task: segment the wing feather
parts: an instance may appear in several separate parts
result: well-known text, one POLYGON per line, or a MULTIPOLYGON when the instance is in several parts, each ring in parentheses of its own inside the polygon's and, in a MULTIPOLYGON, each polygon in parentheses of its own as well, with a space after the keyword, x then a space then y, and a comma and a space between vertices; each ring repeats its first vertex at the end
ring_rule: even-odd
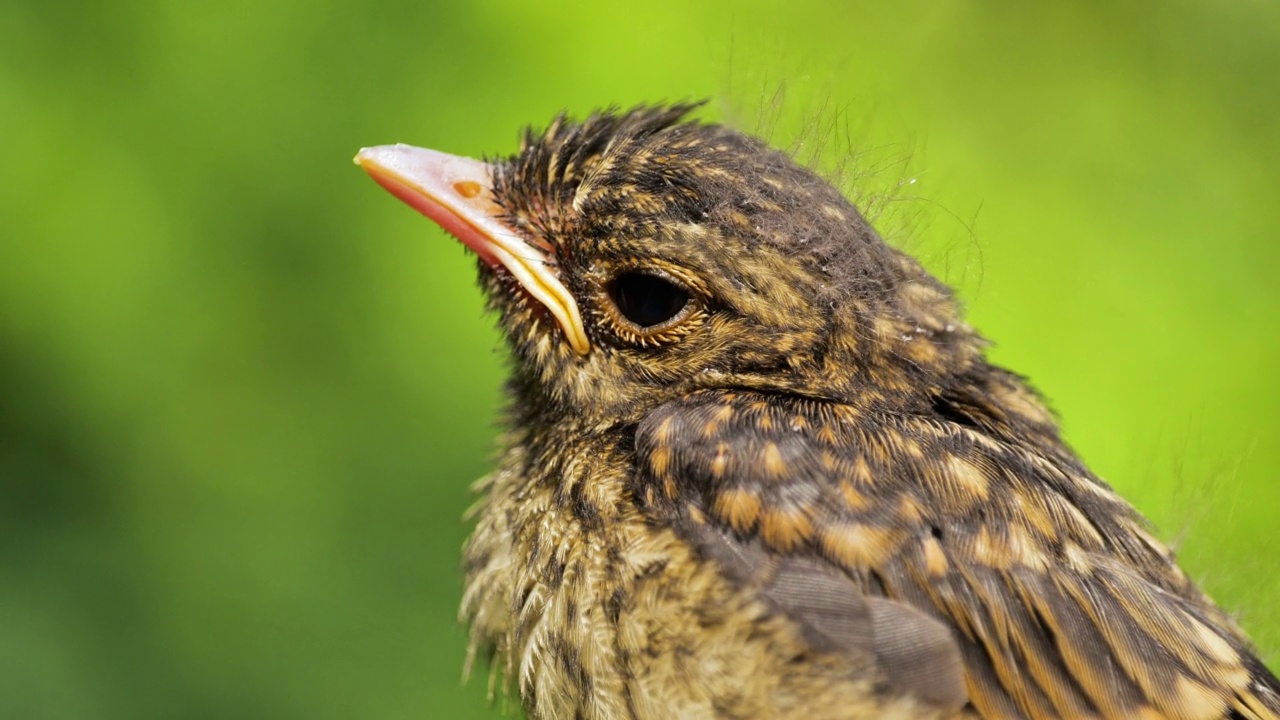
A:
POLYGON ((673 525, 727 576, 796 621, 816 652, 841 652, 878 668, 886 692, 913 695, 944 708, 966 701, 983 717, 1052 717, 1280 718, 1277 684, 1227 617, 1186 580, 1167 549, 1149 535, 1137 513, 1061 446, 1024 443, 990 424, 858 410, 830 403, 739 392, 702 392, 668 403, 638 425, 635 445, 642 466, 637 497, 646 498, 646 512, 673 525))

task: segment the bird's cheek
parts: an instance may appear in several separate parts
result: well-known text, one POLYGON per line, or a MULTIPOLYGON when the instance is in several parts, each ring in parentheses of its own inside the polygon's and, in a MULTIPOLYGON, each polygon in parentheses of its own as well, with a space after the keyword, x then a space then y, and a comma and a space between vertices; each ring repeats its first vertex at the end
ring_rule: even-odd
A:
POLYGON ((501 268, 494 269, 480 261, 478 282, 487 299, 487 309, 498 314, 498 322, 505 333, 516 343, 525 343, 541 335, 553 336, 559 332, 555 319, 544 305, 529 293, 512 275, 501 268))

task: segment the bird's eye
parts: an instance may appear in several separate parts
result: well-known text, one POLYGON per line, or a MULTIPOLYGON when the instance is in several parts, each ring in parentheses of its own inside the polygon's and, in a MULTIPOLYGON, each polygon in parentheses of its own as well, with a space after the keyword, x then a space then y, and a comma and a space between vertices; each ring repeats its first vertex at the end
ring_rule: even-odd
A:
POLYGON ((682 315, 690 304, 690 294, 686 289, 663 277, 647 273, 631 271, 620 274, 609 283, 608 292, 619 313, 641 330, 649 330, 668 323, 682 315))

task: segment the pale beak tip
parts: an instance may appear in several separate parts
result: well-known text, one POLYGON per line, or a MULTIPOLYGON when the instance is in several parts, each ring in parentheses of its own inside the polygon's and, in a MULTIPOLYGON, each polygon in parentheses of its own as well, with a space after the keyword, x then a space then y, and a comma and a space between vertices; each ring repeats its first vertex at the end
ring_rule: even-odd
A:
POLYGON ((374 146, 370 147, 362 147, 353 158, 353 163, 362 167, 366 167, 370 162, 378 162, 380 158, 385 157, 388 146, 374 146))

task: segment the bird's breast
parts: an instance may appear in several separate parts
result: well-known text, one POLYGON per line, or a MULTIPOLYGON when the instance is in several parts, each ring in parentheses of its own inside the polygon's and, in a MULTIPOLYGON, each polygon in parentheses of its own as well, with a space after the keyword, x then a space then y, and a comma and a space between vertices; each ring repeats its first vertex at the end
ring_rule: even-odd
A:
POLYGON ((934 718, 903 700, 892 706, 877 696, 867 675, 841 658, 814 656, 798 629, 750 592, 728 581, 670 529, 645 516, 626 490, 633 465, 616 449, 589 442, 578 451, 544 463, 535 447, 512 446, 497 470, 477 485, 485 496, 476 510, 477 527, 465 550, 466 588, 461 615, 470 624, 473 652, 493 653, 494 672, 517 684, 527 713, 534 718, 581 718, 842 717, 934 718))

